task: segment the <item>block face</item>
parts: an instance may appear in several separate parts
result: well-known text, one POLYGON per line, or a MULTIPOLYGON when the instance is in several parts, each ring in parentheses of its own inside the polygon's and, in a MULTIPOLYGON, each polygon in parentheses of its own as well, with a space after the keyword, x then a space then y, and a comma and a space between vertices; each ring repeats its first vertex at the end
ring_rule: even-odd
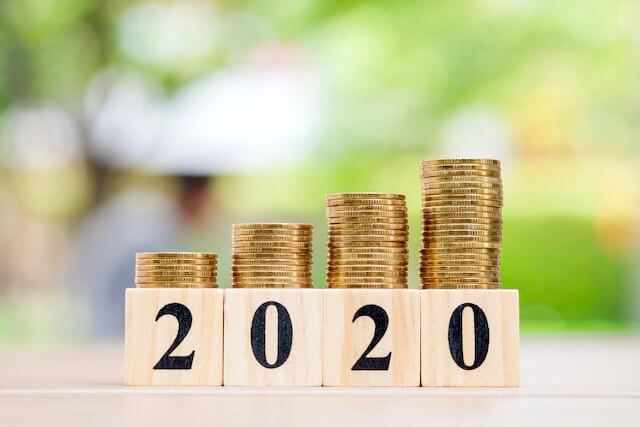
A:
POLYGON ((519 383, 519 296, 517 290, 422 290, 421 295, 421 378, 422 386, 499 387, 517 387, 519 383))
POLYGON ((222 385, 223 349, 223 307, 224 291, 220 289, 126 289, 125 334, 125 385, 142 386, 218 386, 222 385))
POLYGON ((225 308, 224 385, 229 386, 320 386, 322 382, 322 290, 306 289, 227 289, 225 293, 225 308))
POLYGON ((324 339, 323 362, 323 386, 419 386, 420 374, 420 291, 404 289, 329 289, 324 291, 324 339))

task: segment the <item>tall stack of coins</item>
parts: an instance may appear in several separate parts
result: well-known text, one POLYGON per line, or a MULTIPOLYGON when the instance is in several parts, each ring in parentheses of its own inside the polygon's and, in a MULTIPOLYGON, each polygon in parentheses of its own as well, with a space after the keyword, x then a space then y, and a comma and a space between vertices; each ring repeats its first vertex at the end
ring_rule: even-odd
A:
POLYGON ((502 213, 503 199, 500 162, 496 160, 480 159, 449 159, 421 162, 422 203, 423 227, 420 274, 423 288, 458 289, 487 289, 500 287, 500 253, 502 245, 502 213))
POLYGON ((408 252, 408 226, 406 202, 404 195, 379 193, 339 193, 326 196, 329 240, 328 245, 329 250, 327 280, 329 288, 407 288, 408 252))
POLYGON ((137 288, 217 288, 217 255, 212 253, 172 252, 159 252, 157 253, 136 253, 136 265, 135 282, 137 288))
POLYGON ((232 263, 232 275, 233 287, 238 288, 307 288, 312 287, 311 267, 312 263, 312 224, 275 223, 273 224, 233 224, 232 263))

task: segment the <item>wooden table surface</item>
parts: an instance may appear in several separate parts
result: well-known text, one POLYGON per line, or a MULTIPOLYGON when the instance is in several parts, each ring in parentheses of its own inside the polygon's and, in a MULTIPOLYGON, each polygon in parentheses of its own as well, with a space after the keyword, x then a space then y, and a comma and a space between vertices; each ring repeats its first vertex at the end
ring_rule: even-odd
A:
POLYGON ((284 426, 385 425, 393 426, 450 424, 476 426, 563 426, 640 425, 640 336, 630 337, 586 337, 524 338, 522 344, 522 386, 518 389, 469 389, 377 388, 373 389, 307 388, 252 389, 244 388, 126 388, 122 386, 122 348, 118 345, 98 345, 68 348, 40 349, 30 348, 0 349, 0 426, 116 426, 201 425, 211 427, 226 425, 284 426))

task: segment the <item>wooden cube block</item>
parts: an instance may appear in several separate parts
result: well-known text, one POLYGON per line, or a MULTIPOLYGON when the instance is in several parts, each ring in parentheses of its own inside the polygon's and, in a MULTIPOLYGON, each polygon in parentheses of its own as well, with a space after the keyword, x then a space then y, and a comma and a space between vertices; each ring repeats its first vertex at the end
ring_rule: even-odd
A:
POLYGON ((179 289, 126 289, 125 347, 125 385, 146 386, 217 386, 222 385, 223 345, 223 303, 224 291, 220 289, 179 289))
POLYGON ((423 290, 421 296, 421 381, 423 386, 515 387, 519 385, 519 296, 517 290, 423 290))
POLYGON ((323 386, 419 386, 420 376, 420 291, 404 289, 329 289, 324 291, 324 333, 323 368, 323 386))
POLYGON ((306 289, 229 289, 225 291, 225 304, 224 321, 226 331, 224 341, 224 385, 229 386, 320 386, 322 381, 322 290, 306 289))

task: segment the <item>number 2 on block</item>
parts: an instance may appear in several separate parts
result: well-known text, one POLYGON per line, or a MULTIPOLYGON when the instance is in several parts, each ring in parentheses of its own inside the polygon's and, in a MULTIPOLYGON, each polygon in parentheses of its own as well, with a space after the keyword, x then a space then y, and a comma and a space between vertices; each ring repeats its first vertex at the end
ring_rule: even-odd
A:
POLYGON ((374 322, 375 328, 373 338, 364 352, 351 368, 352 371, 384 371, 389 370, 391 356, 391 352, 387 355, 383 357, 367 357, 375 347, 381 340, 386 332, 389 324, 389 319, 385 310, 381 307, 377 305, 369 304, 358 309, 353 318, 352 323, 361 317, 370 317, 374 322))
POLYGON ((171 303, 162 307, 158 312, 156 318, 156 322, 165 315, 169 315, 175 317, 178 322, 178 332, 173 342, 169 348, 154 366, 153 370, 175 370, 182 369, 187 370, 191 369, 195 352, 194 350, 188 356, 171 356, 171 353, 178 347, 188 334, 192 324, 192 315, 190 310, 185 305, 177 303, 171 303))

